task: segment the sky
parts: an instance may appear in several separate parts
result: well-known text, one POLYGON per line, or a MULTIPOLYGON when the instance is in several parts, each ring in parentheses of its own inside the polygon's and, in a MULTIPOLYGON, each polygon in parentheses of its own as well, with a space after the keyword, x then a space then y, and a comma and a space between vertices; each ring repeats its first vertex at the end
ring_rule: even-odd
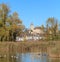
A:
POLYGON ((46 25, 46 20, 50 17, 54 17, 58 19, 60 22, 60 0, 0 0, 0 4, 3 3, 5 3, 9 6, 11 11, 10 12, 12 13, 16 11, 19 15, 19 17, 22 21, 26 28, 29 28, 31 23, 33 23, 35 27, 36 26, 40 26, 43 25, 41 24, 46 25))

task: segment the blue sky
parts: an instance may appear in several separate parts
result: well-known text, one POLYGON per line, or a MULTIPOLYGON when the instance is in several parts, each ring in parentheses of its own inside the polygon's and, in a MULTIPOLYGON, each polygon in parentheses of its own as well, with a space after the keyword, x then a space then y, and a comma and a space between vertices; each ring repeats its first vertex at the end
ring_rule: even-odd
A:
POLYGON ((60 19, 60 0, 0 0, 0 3, 7 3, 5 4, 9 5, 10 9, 13 14, 14 11, 18 12, 20 18, 23 22, 24 25, 28 28, 29 28, 30 24, 33 23, 35 27, 36 26, 41 26, 42 24, 45 25, 46 23, 47 18, 52 17, 56 17, 59 21, 60 19))

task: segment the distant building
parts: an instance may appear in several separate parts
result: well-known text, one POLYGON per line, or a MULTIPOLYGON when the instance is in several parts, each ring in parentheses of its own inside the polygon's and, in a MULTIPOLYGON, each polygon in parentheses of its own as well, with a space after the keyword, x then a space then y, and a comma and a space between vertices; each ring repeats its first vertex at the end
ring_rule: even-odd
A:
POLYGON ((37 40, 45 38, 44 37, 44 32, 41 27, 34 27, 33 23, 32 25, 31 23, 30 28, 25 30, 25 35, 24 33, 20 36, 19 36, 15 39, 18 41, 31 40, 37 40))
POLYGON ((44 34, 44 31, 40 28, 42 27, 34 27, 34 25, 32 24, 30 25, 30 29, 29 33, 30 33, 34 35, 40 34, 38 35, 44 34))

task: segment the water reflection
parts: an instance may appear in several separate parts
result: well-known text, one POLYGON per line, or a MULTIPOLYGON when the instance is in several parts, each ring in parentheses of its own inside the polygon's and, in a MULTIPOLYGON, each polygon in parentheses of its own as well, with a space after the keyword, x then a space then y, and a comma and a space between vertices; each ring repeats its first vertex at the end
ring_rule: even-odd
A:
POLYGON ((48 59, 48 55, 44 53, 45 54, 37 53, 17 53, 17 54, 13 56, 9 55, 4 58, 0 58, 0 62, 60 62, 60 59, 48 59))

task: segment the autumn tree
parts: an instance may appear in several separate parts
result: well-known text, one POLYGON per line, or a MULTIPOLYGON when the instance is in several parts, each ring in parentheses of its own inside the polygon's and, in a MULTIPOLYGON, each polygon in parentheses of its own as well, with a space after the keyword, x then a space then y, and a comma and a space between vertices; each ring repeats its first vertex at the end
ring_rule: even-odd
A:
POLYGON ((24 29, 24 25, 22 23, 22 21, 21 21, 17 12, 12 13, 14 14, 9 14, 10 10, 10 8, 8 7, 9 6, 3 3, 1 4, 0 5, 0 40, 3 41, 3 40, 6 41, 4 40, 9 41, 16 40, 16 35, 19 34, 20 35, 23 31, 24 29), (15 37, 14 38, 14 36, 15 36, 15 37))
POLYGON ((16 35, 20 35, 23 31, 24 29, 24 25, 23 25, 21 20, 20 20, 17 12, 14 12, 10 17, 11 20, 10 25, 12 33, 14 40, 16 39, 16 35))
POLYGON ((8 36, 7 32, 8 33, 6 29, 6 21, 8 17, 9 11, 9 9, 7 5, 3 3, 1 4, 0 5, 0 36, 1 40, 0 38, 1 42, 3 37, 4 39, 7 38, 7 34, 8 36))
POLYGON ((57 19, 53 17, 54 18, 48 18, 47 21, 48 29, 47 27, 48 33, 52 35, 52 37, 56 37, 56 36, 58 32, 58 20, 57 19))

